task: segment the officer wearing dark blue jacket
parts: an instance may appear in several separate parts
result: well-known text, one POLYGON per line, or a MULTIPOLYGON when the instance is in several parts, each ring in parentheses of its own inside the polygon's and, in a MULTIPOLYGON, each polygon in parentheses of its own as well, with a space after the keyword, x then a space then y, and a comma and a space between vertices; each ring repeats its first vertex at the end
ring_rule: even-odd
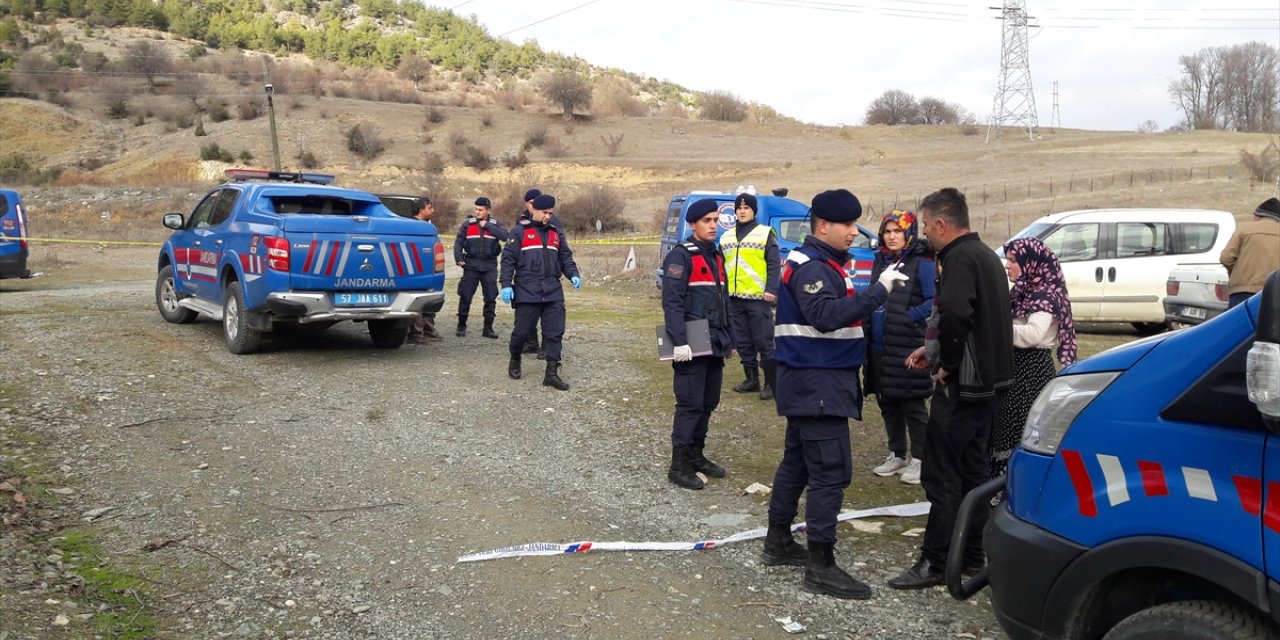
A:
MULTIPOLYGON (((545 351, 543 344, 545 337, 540 341, 538 335, 538 324, 535 318, 530 335, 523 349, 523 353, 537 353, 538 359, 545 359, 545 351)), ((525 192, 523 197, 524 209, 518 216, 517 224, 522 221, 531 221, 535 213, 532 202, 543 193, 538 188, 531 188, 525 192)), ((550 217, 549 223, 558 229, 565 229, 559 218, 553 212, 550 217)))
POLYGON ((546 353, 546 368, 543 385, 566 391, 569 387, 558 374, 565 323, 564 293, 560 278, 567 275, 575 289, 581 287, 581 279, 566 238, 550 221, 556 198, 543 193, 533 199, 533 220, 522 220, 513 230, 511 239, 503 249, 501 263, 502 300, 515 306, 515 326, 509 344, 510 355, 509 376, 514 379, 521 378, 521 352, 536 322, 541 321, 546 353))
POLYGON ((466 335, 466 327, 470 306, 478 286, 482 288, 484 325, 482 333, 483 337, 497 339, 498 335, 493 327, 495 318, 497 291, 497 259, 502 249, 502 243, 508 239, 509 233, 501 224, 491 216, 491 201, 486 196, 475 199, 475 214, 464 221, 458 231, 453 250, 455 263, 463 269, 463 275, 458 284, 458 322, 456 334, 460 338, 466 335))
POLYGON ((672 457, 667 479, 679 486, 688 489, 703 489, 704 483, 695 473, 699 471, 710 477, 720 478, 726 476, 726 469, 705 457, 704 449, 711 414, 719 403, 723 378, 724 358, 732 352, 727 305, 728 300, 724 257, 714 244, 718 220, 718 203, 710 198, 691 203, 685 215, 692 232, 690 236, 669 251, 662 265, 662 301, 666 332, 674 347, 673 370, 673 388, 676 400, 671 439, 672 457), (712 354, 694 356, 687 337, 686 322, 706 318, 710 331, 712 354))
POLYGON ((787 419, 783 457, 776 471, 769 509, 769 527, 761 558, 762 564, 807 566, 801 587, 807 591, 849 599, 868 599, 871 589, 835 565, 836 520, 852 475, 849 418, 861 419, 862 400, 858 373, 867 353, 861 323, 885 302, 894 283, 907 278, 895 269, 886 269, 878 281, 859 295, 843 267, 848 259, 848 250, 858 232, 855 222, 862 212, 859 200, 845 188, 817 193, 811 204, 811 232, 801 247, 789 253, 779 290, 775 332, 775 359, 777 363, 777 411, 787 419), (791 536, 790 527, 797 514, 799 498, 807 485, 808 495, 806 511, 808 554, 791 536))

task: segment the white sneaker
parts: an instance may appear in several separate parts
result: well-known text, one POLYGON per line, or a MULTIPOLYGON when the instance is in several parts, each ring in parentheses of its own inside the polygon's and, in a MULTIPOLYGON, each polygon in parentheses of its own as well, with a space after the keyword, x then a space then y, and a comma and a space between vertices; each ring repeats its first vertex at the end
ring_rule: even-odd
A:
POLYGON ((888 477, 900 473, 909 466, 908 460, 894 455, 891 451, 888 455, 883 463, 873 469, 873 473, 882 477, 888 477))
POLYGON ((912 458, 901 476, 900 481, 907 484, 915 485, 919 485, 921 481, 920 478, 921 474, 922 460, 918 458, 912 458))

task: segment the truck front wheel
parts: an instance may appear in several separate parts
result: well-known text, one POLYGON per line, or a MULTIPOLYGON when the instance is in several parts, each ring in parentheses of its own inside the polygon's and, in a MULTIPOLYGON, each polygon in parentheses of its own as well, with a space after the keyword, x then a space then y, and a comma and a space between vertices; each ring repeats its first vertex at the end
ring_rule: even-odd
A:
POLYGON ((159 271, 155 287, 155 295, 157 308, 162 316, 169 323, 186 324, 195 320, 198 315, 195 311, 179 306, 180 297, 176 290, 174 271, 172 265, 167 265, 159 271))
POLYGON ((1124 619, 1107 633, 1103 640, 1280 640, 1280 632, 1271 624, 1253 612, 1227 603, 1208 601, 1185 601, 1163 604, 1143 610, 1124 619))
POLYGON ((370 337, 377 347, 391 349, 398 348, 404 344, 409 330, 409 323, 398 320, 371 320, 367 323, 370 337))
POLYGON ((229 351, 234 354, 247 354, 257 352, 262 336, 262 332, 250 326, 245 308, 241 283, 232 280, 227 286, 224 293, 223 314, 223 325, 225 342, 229 351))

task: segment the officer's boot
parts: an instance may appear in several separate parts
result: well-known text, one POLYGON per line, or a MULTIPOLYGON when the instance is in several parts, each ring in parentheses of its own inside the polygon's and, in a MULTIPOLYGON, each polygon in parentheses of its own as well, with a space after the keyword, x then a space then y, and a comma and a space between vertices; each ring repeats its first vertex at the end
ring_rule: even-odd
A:
POLYGON ((835 564, 834 556, 834 544, 815 542, 810 540, 808 544, 809 559, 801 587, 808 592, 828 595, 843 599, 869 599, 873 593, 868 585, 855 579, 835 564))
POLYGON ((560 378, 558 374, 559 362, 555 360, 546 359, 546 369, 543 382, 543 386, 549 386, 562 391, 569 389, 569 385, 560 378))
POLYGON ((763 358, 760 363, 762 381, 759 396, 760 400, 770 400, 774 398, 774 388, 776 380, 776 361, 771 358, 763 358))
POLYGON ((509 368, 508 372, 511 379, 521 379, 521 353, 510 354, 509 368))
POLYGON ((803 567, 807 565, 809 554, 805 547, 796 542, 790 530, 791 522, 787 521, 776 521, 770 520, 768 531, 760 557, 760 562, 766 566, 777 566, 786 565, 803 567))
POLYGON ((704 443, 695 443, 690 449, 690 460, 692 468, 696 471, 699 471, 710 477, 719 478, 725 477, 726 471, 724 467, 706 458, 704 454, 704 443))
POLYGON ((753 364, 744 364, 743 368, 745 375, 745 380, 734 386, 733 390, 740 393, 755 392, 760 391, 757 365, 753 364))
POLYGON ((466 335, 467 316, 463 315, 458 315, 458 322, 455 334, 458 337, 465 337, 466 335))
POLYGON ((494 321, 494 317, 486 317, 484 320, 484 326, 482 332, 482 336, 486 338, 495 339, 499 337, 493 327, 494 321))
POLYGON ((522 349, 522 353, 530 353, 528 354, 538 353, 540 349, 536 336, 532 339, 526 341, 522 349))
POLYGON ((685 489, 699 490, 704 488, 704 483, 696 474, 690 462, 690 447, 681 447, 673 446, 671 464, 668 474, 669 481, 685 489))

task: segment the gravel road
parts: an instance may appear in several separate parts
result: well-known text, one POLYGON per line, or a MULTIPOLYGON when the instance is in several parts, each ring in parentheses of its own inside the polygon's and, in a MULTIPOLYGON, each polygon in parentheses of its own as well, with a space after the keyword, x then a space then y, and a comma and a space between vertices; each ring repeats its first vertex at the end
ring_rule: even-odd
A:
MULTIPOLYGON (((297 331, 270 341, 260 355, 236 356, 225 351, 217 323, 165 324, 152 304, 155 249, 62 248, 44 277, 0 283, 0 358, 7 409, 0 409, 0 463, 42 465, 54 479, 53 508, 71 512, 104 551, 95 561, 146 579, 147 602, 158 618, 158 638, 544 638, 778 638, 787 636, 777 618, 790 616, 816 638, 1002 638, 985 594, 961 604, 940 589, 901 594, 883 582, 913 561, 923 518, 874 520, 870 528, 841 524, 837 560, 876 588, 872 601, 849 602, 807 594, 799 588, 801 569, 761 567, 758 540, 701 552, 608 552, 456 563, 462 554, 529 542, 686 541, 715 538, 765 525, 765 498, 740 492, 753 481, 767 484, 781 446, 782 421, 760 402, 728 392, 713 423, 709 449, 731 472, 699 493, 676 489, 665 480, 671 399, 669 370, 651 361, 649 338, 659 305, 650 281, 595 282, 572 294, 563 372, 573 389, 563 394, 541 386, 541 362, 527 360, 525 380, 511 381, 505 375, 505 343, 476 336, 389 351, 373 348, 362 325, 340 324, 327 331, 297 331)), ((13 530, 0 529, 0 638, 92 637, 92 619, 60 585, 61 558, 33 557, 13 530)), ((921 490, 864 473, 878 458, 881 427, 874 418, 858 426, 854 484, 845 496, 847 510, 923 500, 921 490)), ((503 308, 497 326, 510 332, 511 312, 503 308)), ((451 299, 441 315, 441 329, 450 326, 451 299)))

